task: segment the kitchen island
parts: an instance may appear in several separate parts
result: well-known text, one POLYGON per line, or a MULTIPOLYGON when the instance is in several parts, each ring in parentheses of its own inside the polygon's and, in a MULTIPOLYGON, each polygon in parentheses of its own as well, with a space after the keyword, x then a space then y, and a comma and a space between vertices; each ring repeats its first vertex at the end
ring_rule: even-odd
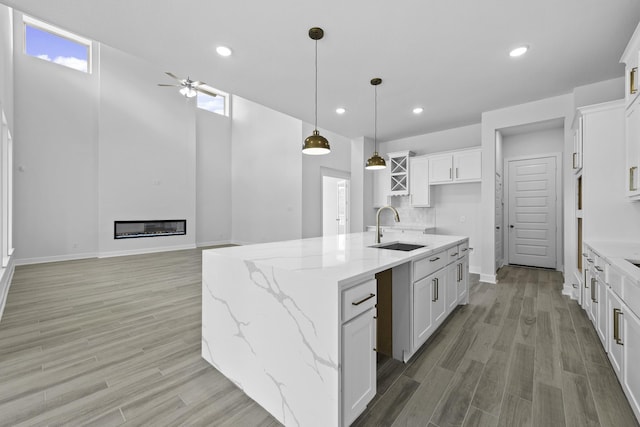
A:
POLYGON ((432 235, 412 236, 404 241, 425 246, 408 252, 370 247, 375 244, 375 231, 344 235, 224 248, 203 251, 202 340, 202 356, 248 395, 287 426, 348 426, 366 407, 375 394, 376 298, 375 273, 393 269, 393 357, 405 361, 413 355, 456 305, 468 303, 468 241, 467 237, 432 235))

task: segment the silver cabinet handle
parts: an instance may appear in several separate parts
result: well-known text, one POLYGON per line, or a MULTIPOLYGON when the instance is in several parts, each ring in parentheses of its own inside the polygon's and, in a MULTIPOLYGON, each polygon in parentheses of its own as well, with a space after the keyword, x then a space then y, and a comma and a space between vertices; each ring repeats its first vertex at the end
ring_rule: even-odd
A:
POLYGON ((432 302, 436 302, 437 300, 437 279, 433 278, 435 279, 432 279, 432 302))
POLYGON ((629 169, 629 191, 637 191, 637 187, 634 186, 634 175, 635 177, 634 171, 638 169, 638 167, 636 166, 634 166, 629 169))
POLYGON ((455 174, 456 180, 459 176, 459 171, 457 167, 455 169, 456 174, 455 172, 455 174))
POLYGON ((602 272, 604 271, 602 268, 596 265, 595 268, 597 271, 602 272))
POLYGON ((440 259, 440 257, 436 257, 434 258, 433 258, 428 261, 433 262, 434 262, 440 259))
POLYGON ((468 248, 464 248, 463 247, 462 252, 464 252, 468 251, 468 248))
POLYGON ((630 72, 630 87, 629 85, 630 94, 635 94, 637 91, 636 74, 637 76, 638 67, 634 67, 630 72))
POLYGON ((458 256, 458 252, 454 253, 449 256, 458 256))
POLYGON ((375 297, 375 294, 371 293, 366 297, 358 301, 356 301, 352 302, 352 305, 357 306, 361 304, 374 297, 375 297))
POLYGON ((573 169, 576 169, 577 167, 577 163, 576 161, 577 157, 577 153, 574 152, 572 158, 573 169))
POLYGON ((452 168, 450 168, 450 172, 449 176, 450 174, 450 179, 454 178, 452 176, 452 168))
POLYGON ((623 313, 620 309, 614 308, 613 311, 613 333, 615 342, 620 345, 625 345, 620 337, 620 333, 619 316, 624 314, 623 313))

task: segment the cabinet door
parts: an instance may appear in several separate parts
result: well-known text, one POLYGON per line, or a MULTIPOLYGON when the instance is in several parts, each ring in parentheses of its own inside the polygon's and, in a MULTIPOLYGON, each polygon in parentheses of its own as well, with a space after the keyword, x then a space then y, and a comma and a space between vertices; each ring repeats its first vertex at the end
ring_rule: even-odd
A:
POLYGON ((453 176, 455 182, 479 182, 481 179, 481 150, 470 150, 468 151, 457 152, 453 154, 454 169, 453 176))
POLYGON ((623 387, 630 403, 636 415, 640 414, 640 370, 637 365, 640 358, 640 320, 623 304, 622 312, 623 348, 623 387))
POLYGON ((429 177, 428 173, 429 169, 429 159, 423 155, 419 157, 410 158, 410 166, 409 171, 410 177, 409 181, 410 193, 410 203, 412 207, 430 207, 429 177))
POLYGON ((438 326, 445 319, 447 314, 446 295, 448 289, 447 278, 447 269, 445 268, 436 273, 432 279, 432 283, 434 294, 432 300, 432 315, 434 328, 438 326))
POLYGON ((640 153, 640 101, 636 100, 629 108, 625 119, 626 130, 626 134, 625 138, 626 142, 626 191, 628 197, 635 199, 640 197, 639 167, 640 153))
POLYGON ((447 266, 447 281, 446 285, 447 287, 445 295, 447 313, 449 313, 457 306, 458 296, 458 289, 457 289, 460 279, 460 268, 462 264, 459 262, 455 262, 447 266))
POLYGON ((592 322, 595 329, 597 329, 598 317, 598 299, 597 299, 599 287, 603 286, 599 281, 597 275, 592 273, 591 276, 590 287, 590 297, 591 303, 589 312, 589 316, 592 322))
POLYGON ((424 343, 434 329, 432 318, 432 301, 434 298, 434 275, 424 278, 414 283, 413 288, 413 346, 415 350, 424 343))
POLYGON ((342 345, 343 349, 342 374, 343 425, 348 426, 365 410, 367 405, 376 394, 376 357, 375 344, 376 340, 375 321, 375 309, 370 309, 342 326, 342 345))
POLYGON ((605 350, 607 350, 611 364, 619 379, 621 375, 623 364, 623 358, 622 331, 621 325, 622 319, 622 303, 618 296, 610 289, 608 289, 607 307, 608 327, 608 341, 605 350))
POLYGON ((608 298, 607 290, 607 286, 603 278, 598 279, 597 298, 596 296, 597 304, 597 318, 596 329, 602 343, 606 350, 606 347, 608 338, 607 333, 608 333, 607 326, 609 320, 609 316, 607 314, 607 296, 608 298))
POLYGON ((373 206, 377 208, 388 205, 388 199, 390 192, 390 182, 389 167, 381 170, 377 170, 371 171, 374 177, 373 182, 373 206))
POLYGON ((457 284, 458 295, 457 300, 457 304, 468 304, 469 292, 468 288, 469 266, 469 259, 468 255, 463 257, 460 261, 460 279, 457 284))
POLYGON ((583 124, 583 118, 579 116, 578 120, 577 127, 574 131, 574 145, 573 150, 572 165, 573 169, 576 173, 582 169, 583 153, 583 130, 582 132, 583 124))
POLYGON ((591 318, 591 304, 592 306, 591 282, 592 276, 590 268, 586 268, 584 287, 584 297, 582 307, 585 311, 588 317, 591 318))
POLYGON ((452 154, 440 155, 429 157, 429 184, 449 183, 453 181, 453 158, 452 154))

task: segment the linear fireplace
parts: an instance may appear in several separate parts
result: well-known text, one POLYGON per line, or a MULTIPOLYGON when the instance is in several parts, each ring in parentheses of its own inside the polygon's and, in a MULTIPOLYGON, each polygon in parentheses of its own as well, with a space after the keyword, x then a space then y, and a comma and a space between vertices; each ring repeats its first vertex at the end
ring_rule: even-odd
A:
POLYGON ((143 237, 154 237, 176 235, 186 235, 186 219, 178 220, 159 220, 137 221, 114 221, 114 239, 138 238, 143 237))

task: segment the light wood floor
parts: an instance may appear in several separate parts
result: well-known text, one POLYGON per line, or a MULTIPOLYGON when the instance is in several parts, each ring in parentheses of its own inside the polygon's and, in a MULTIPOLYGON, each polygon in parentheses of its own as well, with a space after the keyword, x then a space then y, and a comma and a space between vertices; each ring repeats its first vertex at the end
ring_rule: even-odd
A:
MULTIPOLYGON (((34 265, 17 268, 0 328, 0 425, 99 425, 186 425, 273 426, 278 422, 200 358, 201 296, 201 257, 199 249, 168 253, 34 265)), ((560 296, 561 280, 559 273, 521 268, 504 268, 498 285, 473 284, 470 305, 457 309, 421 353, 406 365, 392 360, 381 361, 378 373, 378 394, 357 425, 428 425, 442 427, 452 425, 630 426, 637 425, 590 323, 576 304, 560 296)))

